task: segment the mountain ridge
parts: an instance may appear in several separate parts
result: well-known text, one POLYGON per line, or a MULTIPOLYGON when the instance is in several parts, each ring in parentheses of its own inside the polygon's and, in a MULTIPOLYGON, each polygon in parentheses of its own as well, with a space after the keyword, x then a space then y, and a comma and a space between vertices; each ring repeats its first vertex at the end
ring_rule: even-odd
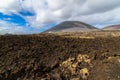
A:
POLYGON ((87 24, 83 22, 77 21, 65 21, 59 24, 54 27, 47 30, 44 32, 75 32, 78 31, 76 32, 83 31, 89 31, 90 30, 97 29, 97 28, 91 25, 87 24))

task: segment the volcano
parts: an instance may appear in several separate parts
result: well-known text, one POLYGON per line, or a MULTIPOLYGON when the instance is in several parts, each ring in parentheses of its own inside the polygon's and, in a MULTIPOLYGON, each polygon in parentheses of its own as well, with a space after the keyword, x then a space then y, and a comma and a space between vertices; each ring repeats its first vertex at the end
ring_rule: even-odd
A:
POLYGON ((52 32, 77 32, 86 31, 90 31, 97 30, 97 28, 91 25, 87 24, 83 22, 77 21, 66 21, 64 22, 63 22, 54 27, 47 30, 44 32, 49 32, 47 33, 52 32))

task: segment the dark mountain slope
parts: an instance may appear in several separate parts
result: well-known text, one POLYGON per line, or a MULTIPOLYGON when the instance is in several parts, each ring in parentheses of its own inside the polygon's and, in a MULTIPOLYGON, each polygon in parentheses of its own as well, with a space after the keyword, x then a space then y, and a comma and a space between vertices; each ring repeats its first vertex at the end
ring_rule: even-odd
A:
POLYGON ((76 32, 83 31, 87 31, 96 29, 98 29, 88 24, 78 21, 66 21, 64 22, 63 22, 52 28, 47 30, 47 31, 44 32, 75 32, 78 31, 76 32))

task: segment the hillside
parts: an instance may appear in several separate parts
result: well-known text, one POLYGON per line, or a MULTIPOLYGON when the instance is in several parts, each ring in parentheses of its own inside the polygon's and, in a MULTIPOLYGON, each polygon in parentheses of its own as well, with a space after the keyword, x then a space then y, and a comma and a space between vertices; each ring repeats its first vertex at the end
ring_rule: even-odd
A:
POLYGON ((87 31, 96 30, 98 29, 88 24, 78 21, 66 21, 64 22, 63 22, 52 28, 47 30, 47 31, 44 32, 74 32, 87 31))
POLYGON ((120 25, 111 25, 109 26, 108 26, 102 29, 105 30, 120 30, 120 25))
POLYGON ((47 33, 43 34, 25 35, 12 35, 0 36, 0 80, 120 80, 120 32, 118 31, 102 31, 104 32, 98 31, 100 32, 92 32, 62 33, 49 34, 47 33))

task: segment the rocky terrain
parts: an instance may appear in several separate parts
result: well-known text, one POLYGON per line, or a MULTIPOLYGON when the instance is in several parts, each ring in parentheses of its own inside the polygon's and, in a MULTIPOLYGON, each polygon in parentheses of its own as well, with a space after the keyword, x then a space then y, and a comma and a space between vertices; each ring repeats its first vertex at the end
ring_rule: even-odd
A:
POLYGON ((120 31, 97 31, 92 32, 84 32, 64 33, 49 33, 29 35, 10 35, 0 36, 0 80, 120 80, 120 31))

